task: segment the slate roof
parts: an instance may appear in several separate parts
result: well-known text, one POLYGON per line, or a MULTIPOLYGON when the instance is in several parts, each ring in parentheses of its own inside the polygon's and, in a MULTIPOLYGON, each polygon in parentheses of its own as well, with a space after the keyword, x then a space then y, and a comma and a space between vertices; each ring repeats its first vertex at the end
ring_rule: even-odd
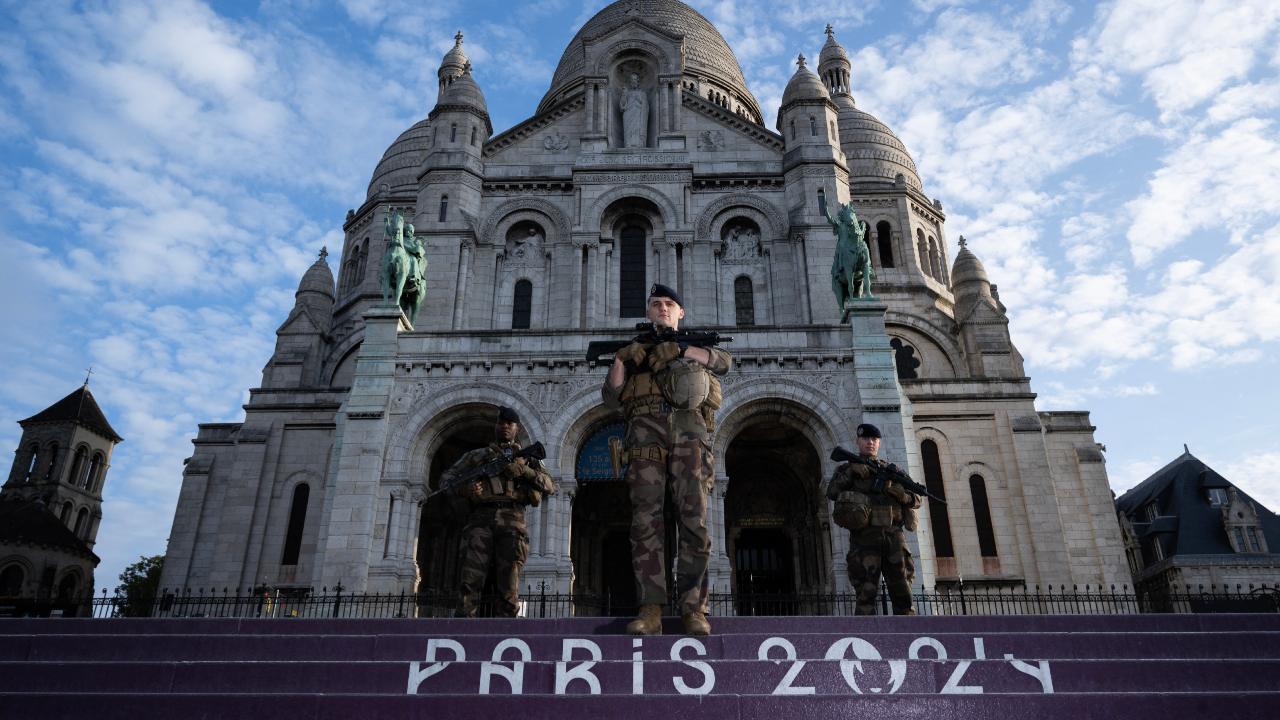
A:
POLYGON ((42 501, 0 496, 0 544, 25 544, 46 546, 64 550, 92 559, 96 565, 100 559, 90 549, 87 544, 56 518, 42 501))
MULTIPOLYGON (((1128 516, 1139 536, 1155 532, 1166 536, 1166 555, 1234 554, 1222 522, 1220 508, 1210 505, 1205 489, 1235 487, 1232 483, 1187 451, 1117 499, 1117 508, 1128 516), (1154 500, 1160 514, 1152 521, 1148 521, 1145 507, 1154 500)), ((1240 497, 1251 501, 1257 510, 1261 527, 1271 550, 1280 549, 1280 517, 1236 487, 1240 497)))
POLYGON ((120 442, 124 439, 112 428, 86 384, 39 413, 18 422, 23 427, 32 423, 58 422, 73 421, 115 442, 120 442))

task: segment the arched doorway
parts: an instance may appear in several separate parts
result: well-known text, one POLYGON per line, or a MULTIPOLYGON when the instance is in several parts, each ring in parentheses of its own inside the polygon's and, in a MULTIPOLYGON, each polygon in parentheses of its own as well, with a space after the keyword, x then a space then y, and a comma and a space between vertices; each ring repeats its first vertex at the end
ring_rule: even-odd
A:
MULTIPOLYGON (((631 510, 628 488, 621 475, 614 475, 608 443, 614 437, 620 442, 625 432, 625 423, 611 422, 599 426, 589 434, 578 450, 575 466, 577 489, 573 502, 570 544, 573 567, 573 588, 575 613, 581 615, 630 616, 638 611, 637 588, 631 562, 630 530, 631 510)), ((672 587, 671 571, 676 527, 672 503, 668 501, 665 521, 668 587, 672 587)))
POLYGON ((805 612, 800 595, 821 593, 827 584, 827 567, 831 549, 819 522, 821 463, 812 442, 800 431, 783 423, 778 412, 752 418, 730 443, 725 454, 729 482, 725 499, 725 533, 739 615, 781 615, 805 612))
MULTIPOLYGON (((469 511, 468 501, 450 493, 441 493, 422 504, 417 550, 417 560, 420 580, 418 589, 426 601, 439 606, 420 613, 438 615, 452 609, 459 587, 461 563, 460 542, 469 511)), ((497 414, 496 406, 477 403, 453 410, 457 419, 449 423, 448 429, 430 455, 427 483, 429 493, 438 489, 442 474, 467 452, 488 445, 494 438, 494 424, 497 414)), ((491 609, 488 603, 482 603, 481 614, 491 609)), ((525 441, 523 430, 519 442, 525 441)))

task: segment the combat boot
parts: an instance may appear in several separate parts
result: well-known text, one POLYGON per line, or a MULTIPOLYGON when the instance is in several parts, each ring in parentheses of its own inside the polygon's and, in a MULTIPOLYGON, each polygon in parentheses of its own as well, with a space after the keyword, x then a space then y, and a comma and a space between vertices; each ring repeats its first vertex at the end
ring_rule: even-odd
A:
POLYGON ((705 636, 710 634, 711 627, 704 612, 699 611, 691 611, 683 614, 682 618, 685 631, 687 634, 697 636, 705 636))
POLYGON ((633 635, 662 635, 662 606, 657 604, 644 604, 640 606, 638 617, 627 625, 627 633, 633 635))

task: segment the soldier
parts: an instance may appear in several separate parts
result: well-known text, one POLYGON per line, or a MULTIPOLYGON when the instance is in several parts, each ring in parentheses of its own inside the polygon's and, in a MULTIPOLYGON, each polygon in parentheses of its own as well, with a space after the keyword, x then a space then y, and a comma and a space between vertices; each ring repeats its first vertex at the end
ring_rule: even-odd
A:
MULTIPOLYGON (((627 626, 627 633, 638 635, 660 634, 662 609, 667 597, 665 566, 663 504, 668 487, 676 505, 679 522, 675 587, 686 633, 706 636, 710 631, 707 613, 710 540, 706 522, 707 497, 715 479, 710 443, 715 414, 721 400, 719 381, 714 376, 726 375, 732 362, 729 354, 718 348, 693 346, 671 341, 654 344, 635 342, 617 352, 601 392, 606 406, 623 410, 627 423, 623 461, 630 463, 626 473, 633 515, 630 535, 640 604, 639 616, 627 626)), ((668 287, 655 283, 647 301, 646 318, 660 328, 676 330, 685 312, 680 294, 668 287)))
POLYGON ((836 469, 827 488, 827 497, 835 501, 834 522, 851 531, 847 563, 849 578, 857 594, 856 615, 875 614, 875 602, 883 572, 895 615, 915 615, 910 589, 915 570, 903 530, 915 531, 917 520, 915 510, 921 503, 920 498, 876 469, 893 467, 877 457, 881 436, 879 429, 872 424, 859 424, 856 430, 857 449, 861 459, 871 465, 855 462, 845 463, 836 469))
MULTIPOLYGON (((494 584, 498 597, 497 616, 514 617, 518 609, 520 572, 528 556, 529 544, 523 509, 525 505, 538 506, 543 496, 555 493, 555 485, 538 460, 520 457, 510 462, 496 475, 459 488, 454 492, 470 501, 470 513, 462 534, 461 602, 456 614, 460 617, 476 617, 478 599, 491 566, 494 573, 494 584)), ((487 446, 465 453, 441 478, 441 485, 446 486, 459 475, 520 449, 516 441, 520 428, 520 418, 513 408, 501 407, 495 427, 495 440, 487 446)))

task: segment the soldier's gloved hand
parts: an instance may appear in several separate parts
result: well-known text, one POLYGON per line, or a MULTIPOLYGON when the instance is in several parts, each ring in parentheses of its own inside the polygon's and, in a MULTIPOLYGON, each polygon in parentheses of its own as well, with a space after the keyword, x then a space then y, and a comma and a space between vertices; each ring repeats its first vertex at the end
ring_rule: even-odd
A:
POLYGON ((504 475, 513 479, 525 477, 531 470, 527 465, 524 458, 518 458, 505 466, 502 471, 504 475))
POLYGON ((884 489, 885 494, 891 497, 901 503, 908 503, 912 500, 910 493, 898 483, 888 482, 884 489))
POLYGON ((680 356, 681 350, 679 344, 673 341, 669 341, 658 344, 649 352, 649 361, 650 365, 655 371, 659 371, 663 369, 673 360, 680 356))
POLYGON ((634 342, 615 352, 615 358, 621 360, 630 369, 638 366, 643 365, 648 355, 648 349, 643 343, 634 342))
POLYGON ((460 494, 464 497, 478 497, 483 493, 484 489, 481 482, 476 482, 461 489, 460 494))

